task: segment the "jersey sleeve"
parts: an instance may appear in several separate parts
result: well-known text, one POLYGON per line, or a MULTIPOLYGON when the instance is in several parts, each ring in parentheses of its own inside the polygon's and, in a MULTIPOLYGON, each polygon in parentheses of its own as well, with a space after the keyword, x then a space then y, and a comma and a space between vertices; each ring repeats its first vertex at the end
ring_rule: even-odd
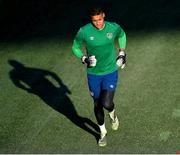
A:
POLYGON ((120 48, 125 49, 126 47, 126 35, 123 29, 117 24, 117 34, 118 44, 120 48))
POLYGON ((81 58, 83 55, 83 53, 81 49, 83 47, 84 39, 82 29, 80 29, 76 35, 74 40, 73 43, 72 48, 72 52, 77 58, 81 58))

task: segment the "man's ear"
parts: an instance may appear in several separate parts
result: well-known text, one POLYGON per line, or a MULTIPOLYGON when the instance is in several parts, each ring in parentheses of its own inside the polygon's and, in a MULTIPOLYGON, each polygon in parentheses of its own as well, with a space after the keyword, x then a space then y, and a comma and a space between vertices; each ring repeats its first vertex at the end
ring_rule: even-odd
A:
POLYGON ((105 18, 105 13, 103 11, 103 18, 105 18))

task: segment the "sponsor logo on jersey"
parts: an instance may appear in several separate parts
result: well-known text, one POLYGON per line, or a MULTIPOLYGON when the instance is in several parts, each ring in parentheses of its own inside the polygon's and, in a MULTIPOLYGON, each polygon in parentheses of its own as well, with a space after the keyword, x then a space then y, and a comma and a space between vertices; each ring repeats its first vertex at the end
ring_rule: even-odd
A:
POLYGON ((107 33, 106 35, 108 39, 112 39, 113 35, 112 33, 107 33))
POLYGON ((89 37, 90 40, 94 40, 94 37, 92 36, 89 37))

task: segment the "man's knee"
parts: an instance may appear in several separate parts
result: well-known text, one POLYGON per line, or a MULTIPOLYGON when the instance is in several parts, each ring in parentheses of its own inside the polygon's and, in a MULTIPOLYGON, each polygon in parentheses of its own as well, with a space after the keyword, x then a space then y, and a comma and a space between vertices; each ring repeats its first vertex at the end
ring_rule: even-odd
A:
POLYGON ((114 99, 114 91, 111 91, 103 90, 100 95, 100 101, 99 101, 103 106, 103 107, 109 111, 112 111, 114 108, 113 97, 114 99))

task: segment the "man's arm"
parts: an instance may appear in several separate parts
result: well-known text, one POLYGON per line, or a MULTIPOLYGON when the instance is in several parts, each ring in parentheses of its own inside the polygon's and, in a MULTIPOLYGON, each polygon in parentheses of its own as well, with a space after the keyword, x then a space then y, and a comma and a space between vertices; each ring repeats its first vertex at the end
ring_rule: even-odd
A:
POLYGON ((120 51, 124 51, 126 47, 126 35, 123 29, 121 27, 119 30, 119 33, 117 37, 118 37, 118 43, 119 45, 120 51))
POLYGON ((117 65, 123 69, 125 67, 126 59, 126 55, 125 51, 126 45, 126 35, 123 29, 119 26, 118 33, 118 37, 117 35, 118 38, 119 52, 117 59, 117 65))
POLYGON ((72 47, 72 51, 75 56, 80 59, 83 57, 83 53, 81 49, 82 49, 84 41, 83 33, 81 27, 80 29, 76 35, 74 40, 73 43, 72 47))
POLYGON ((95 56, 92 56, 88 57, 84 55, 82 50, 81 50, 83 46, 84 40, 82 30, 80 29, 77 34, 75 38, 73 43, 72 50, 73 54, 78 58, 81 59, 82 63, 87 65, 87 67, 95 67, 96 65, 97 60, 96 60, 95 56))
POLYGON ((79 41, 74 40, 72 48, 72 51, 75 56, 80 59, 83 57, 83 52, 82 52, 80 43, 77 42, 79 41))

